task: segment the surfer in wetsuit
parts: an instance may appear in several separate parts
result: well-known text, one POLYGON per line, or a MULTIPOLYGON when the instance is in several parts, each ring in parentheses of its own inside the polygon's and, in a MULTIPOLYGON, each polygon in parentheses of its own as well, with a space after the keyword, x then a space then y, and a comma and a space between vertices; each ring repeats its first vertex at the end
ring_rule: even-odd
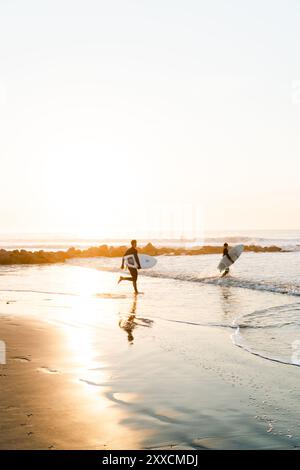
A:
MULTIPOLYGON (((226 256, 233 264, 234 262, 230 256, 228 250, 228 243, 224 243, 223 256, 226 256)), ((229 272, 229 267, 227 267, 222 275, 222 277, 226 276, 229 272)))
POLYGON ((131 277, 126 277, 120 276, 118 283, 119 284, 120 282, 125 280, 130 281, 133 283, 135 294, 139 294, 137 287, 138 269, 142 269, 141 268, 136 247, 137 245, 137 241, 132 239, 131 243, 131 247, 127 250, 122 259, 122 262, 121 269, 124 269, 124 257, 128 255, 133 255, 136 263, 137 268, 128 266, 128 267, 131 277))

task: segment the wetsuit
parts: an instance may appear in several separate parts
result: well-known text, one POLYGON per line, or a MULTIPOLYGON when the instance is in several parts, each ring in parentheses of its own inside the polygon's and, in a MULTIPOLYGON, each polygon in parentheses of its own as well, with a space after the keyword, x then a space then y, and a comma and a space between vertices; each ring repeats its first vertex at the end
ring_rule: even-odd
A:
MULTIPOLYGON (((234 262, 230 256, 228 252, 228 248, 226 246, 223 251, 223 256, 226 256, 232 263, 234 262)), ((228 274, 229 272, 229 267, 227 267, 224 272, 222 277, 228 274)))
POLYGON ((228 248, 224 248, 223 252, 223 256, 226 256, 232 263, 234 262, 230 256, 228 252, 228 248))
POLYGON ((124 266, 124 257, 128 255, 134 255, 135 260, 138 268, 128 267, 131 277, 122 277, 122 280, 125 280, 132 281, 135 292, 138 293, 137 284, 138 273, 138 269, 141 269, 140 262, 139 263, 138 253, 136 248, 132 247, 128 249, 124 255, 122 261, 122 265, 121 267, 123 270, 124 266))

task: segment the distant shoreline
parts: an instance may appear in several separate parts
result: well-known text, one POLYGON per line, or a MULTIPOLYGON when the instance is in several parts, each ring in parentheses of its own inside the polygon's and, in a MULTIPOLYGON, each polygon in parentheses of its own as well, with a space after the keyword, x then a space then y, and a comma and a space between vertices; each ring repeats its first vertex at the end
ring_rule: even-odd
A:
MULTIPOLYGON (((102 245, 98 247, 91 247, 87 249, 82 249, 70 248, 65 251, 46 251, 42 250, 36 251, 31 251, 22 249, 10 250, 0 249, 0 265, 12 265, 61 263, 67 260, 75 258, 118 257, 122 257, 127 247, 125 246, 116 246, 102 245)), ((190 248, 178 247, 155 247, 153 244, 149 243, 138 249, 140 253, 148 254, 154 256, 166 255, 173 256, 179 256, 184 255, 188 256, 195 255, 222 254, 222 247, 210 245, 199 247, 190 248)), ((244 250, 248 252, 284 252, 285 250, 277 246, 269 246, 245 245, 244 250)))

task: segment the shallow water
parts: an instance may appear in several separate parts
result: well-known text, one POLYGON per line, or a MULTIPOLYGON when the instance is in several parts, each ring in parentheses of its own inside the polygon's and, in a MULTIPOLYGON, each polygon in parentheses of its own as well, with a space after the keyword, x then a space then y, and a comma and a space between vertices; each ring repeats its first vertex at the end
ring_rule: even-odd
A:
MULTIPOLYGON (((78 260, 65 265, 8 267, 1 268, 0 283, 1 314, 8 315, 36 316, 63 329, 70 353, 66 366, 44 365, 63 374, 71 365, 79 383, 93 390, 96 396, 104 395, 114 405, 124 411, 124 418, 119 425, 145 431, 144 447, 219 448, 287 447, 300 445, 298 399, 298 388, 300 384, 299 368, 278 364, 274 360, 296 365, 300 305, 296 295, 276 293, 272 290, 256 288, 261 282, 275 283, 272 264, 283 265, 284 259, 293 279, 296 274, 297 260, 284 254, 268 255, 245 254, 232 270, 231 278, 220 281, 216 276, 215 267, 219 258, 214 256, 184 257, 161 257, 155 270, 139 278, 140 288, 145 294, 135 297, 132 293, 132 286, 125 282, 117 286, 117 274, 102 269, 117 271, 120 260, 78 260), (283 374, 283 379, 278 383, 278 373, 283 374), (249 283, 247 288, 242 287, 245 282, 249 283)), ((275 284, 286 282, 287 274, 282 272, 275 284)))
MULTIPOLYGON (((219 286, 221 290, 235 288, 262 292, 278 294, 285 294, 282 298, 282 304, 274 307, 268 304, 262 313, 254 301, 253 311, 247 314, 247 322, 243 318, 243 308, 237 309, 235 318, 231 309, 231 325, 237 328, 233 337, 234 343, 248 351, 262 356, 268 359, 295 365, 299 365, 300 334, 299 330, 300 284, 299 268, 300 264, 300 253, 244 253, 232 268, 230 276, 221 280, 215 271, 220 256, 214 255, 169 257, 165 256, 160 257, 158 265, 152 270, 144 271, 143 275, 164 279, 174 279, 191 283, 196 283, 200 287, 207 285, 219 286)), ((121 261, 113 259, 100 259, 96 260, 74 260, 73 263, 92 267, 99 269, 116 270, 121 261)), ((214 319, 201 317, 202 324, 217 324, 222 325, 214 315, 214 319)), ((184 321, 189 321, 186 317, 184 321)))

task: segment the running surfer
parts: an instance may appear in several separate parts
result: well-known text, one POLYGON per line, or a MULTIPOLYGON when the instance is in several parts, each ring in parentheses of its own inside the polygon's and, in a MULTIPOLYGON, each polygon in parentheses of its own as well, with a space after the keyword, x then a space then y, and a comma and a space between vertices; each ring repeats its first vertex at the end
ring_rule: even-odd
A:
MULTIPOLYGON (((224 243, 223 256, 225 256, 231 261, 232 265, 234 262, 230 256, 229 253, 228 243, 226 242, 224 243)), ((224 276, 228 275, 229 271, 230 271, 229 267, 227 267, 221 277, 226 277, 224 276)))
POLYGON ((136 239, 131 241, 131 246, 126 252, 123 256, 122 261, 121 269, 124 269, 124 257, 128 255, 133 255, 135 259, 136 265, 137 267, 128 267, 131 277, 126 277, 120 276, 118 283, 119 284, 120 282, 125 280, 130 281, 133 283, 135 294, 139 294, 137 287, 138 269, 142 269, 141 268, 138 255, 137 247, 137 243, 136 239))

